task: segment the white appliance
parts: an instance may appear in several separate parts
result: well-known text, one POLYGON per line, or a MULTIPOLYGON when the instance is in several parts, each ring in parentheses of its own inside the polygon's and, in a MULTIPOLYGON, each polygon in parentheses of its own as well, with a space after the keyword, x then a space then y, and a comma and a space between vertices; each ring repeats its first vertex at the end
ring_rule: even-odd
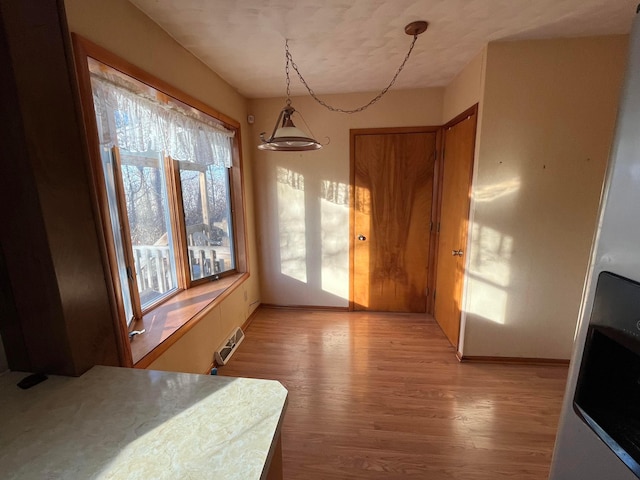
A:
POLYGON ((557 439, 551 469, 550 480, 632 480, 640 478, 640 15, 636 15, 631 35, 629 59, 615 134, 588 276, 584 291, 577 332, 557 439))

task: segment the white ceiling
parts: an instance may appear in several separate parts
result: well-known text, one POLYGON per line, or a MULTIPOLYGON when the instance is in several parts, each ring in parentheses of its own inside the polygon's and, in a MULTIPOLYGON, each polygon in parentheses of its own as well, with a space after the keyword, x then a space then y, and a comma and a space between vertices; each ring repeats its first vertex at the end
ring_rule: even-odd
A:
MULTIPOLYGON (((319 94, 378 91, 384 88, 405 56, 412 38, 404 33, 404 26, 414 20, 428 20, 430 29, 420 36, 407 66, 396 82, 395 90, 447 85, 464 66, 490 41, 585 36, 628 33, 639 0, 241 0, 130 0, 181 44, 248 98, 277 97, 285 95, 284 44, 287 38, 294 59, 311 87, 319 94)), ((291 88, 293 95, 306 93, 292 70, 291 88)))

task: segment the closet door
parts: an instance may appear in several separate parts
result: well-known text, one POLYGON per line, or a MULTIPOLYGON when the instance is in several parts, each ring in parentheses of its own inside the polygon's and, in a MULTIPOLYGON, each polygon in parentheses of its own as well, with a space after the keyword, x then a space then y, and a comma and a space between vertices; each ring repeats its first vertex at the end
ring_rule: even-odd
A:
POLYGON ((438 242, 437 264, 434 317, 453 346, 457 347, 459 339, 461 306, 465 261, 472 176, 475 145, 476 115, 475 111, 457 123, 446 128, 444 134, 444 144, 442 190, 438 242))
POLYGON ((352 134, 354 192, 352 242, 353 265, 352 272, 352 305, 355 310, 402 312, 426 312, 430 237, 430 223, 433 200, 434 172, 437 129, 429 131, 405 133, 392 133, 352 134))

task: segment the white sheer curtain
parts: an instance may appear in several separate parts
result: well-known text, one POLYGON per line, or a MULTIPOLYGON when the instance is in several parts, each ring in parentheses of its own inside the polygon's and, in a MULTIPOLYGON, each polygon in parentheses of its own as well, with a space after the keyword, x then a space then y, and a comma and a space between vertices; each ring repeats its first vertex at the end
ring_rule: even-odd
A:
POLYGON ((91 79, 98 130, 101 145, 114 146, 132 152, 161 152, 177 160, 209 165, 231 167, 231 142, 234 132, 215 124, 196 119, 177 107, 169 106, 135 93, 131 88, 127 88, 127 82, 119 77, 102 72, 103 77, 92 73, 91 79))

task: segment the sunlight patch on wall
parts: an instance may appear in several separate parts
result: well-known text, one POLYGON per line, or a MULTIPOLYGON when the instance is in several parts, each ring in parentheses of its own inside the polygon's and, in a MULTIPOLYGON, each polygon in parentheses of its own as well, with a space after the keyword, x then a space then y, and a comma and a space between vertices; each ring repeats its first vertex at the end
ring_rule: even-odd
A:
POLYGON ((495 184, 478 187, 473 194, 473 198, 475 202, 489 202, 514 193, 520 190, 521 182, 518 177, 495 184))
POLYGON ((503 290, 480 279, 470 275, 468 280, 469 282, 469 290, 471 297, 468 308, 469 313, 471 313, 499 324, 506 324, 505 318, 507 303, 507 293, 503 290))
MULTIPOLYGON (((513 237, 502 232, 495 228, 475 222, 471 229, 471 244, 469 251, 471 256, 467 272, 467 280, 466 311, 470 313, 499 324, 507 323, 506 315, 511 279, 511 259, 514 248, 514 241, 513 237)), ((521 187, 521 181, 519 175, 508 179, 477 187, 473 194, 473 200, 479 207, 483 204, 491 202, 497 204, 491 208, 508 207, 514 203, 517 194, 521 187)))
POLYGON ((277 167, 277 199, 279 230, 280 264, 280 273, 302 282, 307 283, 307 266, 304 184, 304 176, 283 167, 277 167))
POLYGON ((321 276, 322 290, 344 299, 349 299, 349 223, 348 186, 342 183, 327 181, 323 181, 321 188, 321 234, 322 256, 321 260, 322 268, 321 276))
POLYGON ((513 238, 489 227, 474 224, 472 228, 472 256, 467 274, 468 282, 468 297, 467 311, 499 324, 506 324, 506 311, 508 299, 508 288, 510 284, 510 261, 513 250, 513 238))

